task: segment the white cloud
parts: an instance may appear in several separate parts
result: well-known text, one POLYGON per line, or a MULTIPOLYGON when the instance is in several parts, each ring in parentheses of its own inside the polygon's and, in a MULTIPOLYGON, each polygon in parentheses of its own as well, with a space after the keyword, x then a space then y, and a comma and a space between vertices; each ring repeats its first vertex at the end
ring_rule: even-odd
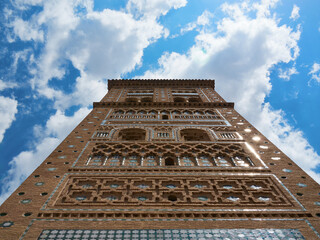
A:
MULTIPOLYGON (((196 38, 196 42, 185 55, 174 52, 164 54, 159 60, 159 69, 146 71, 142 78, 170 79, 175 78, 181 79, 185 78, 194 79, 202 78, 206 79, 215 78, 217 91, 227 100, 235 102, 237 110, 277 145, 305 170, 319 181, 320 179, 312 170, 320 161, 320 157, 310 145, 301 132, 295 129, 287 123, 285 117, 281 111, 274 111, 264 102, 272 87, 269 76, 273 66, 279 63, 287 63, 296 59, 299 54, 298 41, 300 37, 299 26, 296 32, 286 25, 282 25, 275 15, 271 16, 271 7, 276 5, 276 1, 262 1, 262 4, 250 6, 246 2, 238 4, 224 4, 222 8, 227 16, 217 23, 217 30, 213 32, 207 31, 200 32, 196 38), (256 17, 251 16, 256 12, 256 17)), ((297 70, 291 69, 287 74, 295 74, 297 70)), ((318 72, 317 64, 312 73, 318 72)))
MULTIPOLYGON (((168 36, 168 31, 158 21, 159 16, 166 14, 171 9, 176 9, 186 5, 187 0, 162 1, 130 0, 127 4, 126 8, 119 11, 107 9, 99 12, 93 11, 93 1, 79 1, 49 0, 41 2, 25 1, 19 1, 19 6, 23 8, 30 4, 37 4, 43 6, 43 11, 33 16, 28 23, 34 29, 46 29, 46 34, 44 38, 44 49, 40 57, 34 60, 35 64, 32 67, 33 78, 31 82, 33 87, 37 90, 39 94, 54 100, 57 108, 67 108, 73 104, 85 106, 92 103, 92 98, 86 99, 78 96, 91 95, 97 100, 105 94, 106 84, 105 78, 117 78, 141 66, 144 49, 159 38, 168 36), (80 71, 80 76, 74 83, 74 91, 68 94, 49 85, 52 78, 62 79, 65 75, 64 63, 71 61, 74 67, 80 71), (98 86, 101 91, 97 93, 95 89, 86 86, 98 86)), ((20 31, 15 31, 16 35, 22 39, 30 39, 32 36, 25 37, 20 31)), ((20 20, 16 19, 13 24, 20 20)))
POLYGON ((320 164, 320 157, 315 151, 305 138, 300 130, 295 129, 287 123, 284 112, 280 110, 276 111, 272 111, 269 104, 265 104, 262 109, 262 113, 258 116, 257 127, 263 132, 267 133, 269 139, 278 147, 283 151, 292 159, 303 169, 309 174, 317 181, 320 182, 320 174, 311 170, 320 164))
POLYGON ((0 91, 4 91, 3 90, 17 87, 17 84, 13 82, 5 81, 4 82, 1 78, 0 80, 0 91))
POLYGON ((48 136, 53 136, 59 139, 59 140, 63 140, 73 129, 76 125, 78 125, 89 112, 90 110, 87 108, 80 108, 72 117, 68 116, 65 116, 64 112, 58 110, 55 114, 50 117, 46 124, 45 131, 48 136))
MULTIPOLYGON (((0 142, 1 143, 4 137, 4 135, 6 131, 11 125, 14 120, 15 120, 15 116, 18 110, 17 109, 18 102, 14 99, 8 97, 0 96, 0 142)), ((0 88, 2 82, 0 79, 0 88)))
POLYGON ((16 190, 16 189, 33 171, 50 153, 53 149, 55 147, 58 145, 59 141, 57 138, 44 138, 40 143, 35 143, 35 147, 33 150, 21 152, 18 156, 14 157, 12 161, 11 160, 9 164, 10 168, 6 174, 5 178, 1 180, 1 186, 0 204, 8 198, 12 192, 16 190))
MULTIPOLYGON (((10 168, 7 173, 5 178, 1 180, 1 186, 2 184, 0 199, 0 205, 28 176, 32 173, 57 146, 89 112, 88 108, 80 108, 72 117, 65 116, 64 112, 58 111, 53 115, 51 116, 44 127, 38 126, 34 127, 35 136, 38 136, 37 140, 33 142, 33 146, 31 150, 25 151, 22 152, 15 157, 9 163, 10 168)), ((1 107, 1 100, 0 105, 1 107)))
POLYGON ((314 63, 311 68, 310 73, 309 71, 309 75, 311 75, 311 79, 316 80, 319 84, 320 82, 320 64, 318 63, 314 63))
POLYGON ((287 81, 289 81, 291 76, 299 73, 296 69, 295 67, 291 67, 293 68, 289 68, 285 70, 280 69, 279 78, 281 78, 287 81))
POLYGON ((32 87, 41 95, 53 100, 57 113, 49 119, 44 127, 35 127, 34 134, 39 137, 30 150, 22 152, 10 162, 10 169, 2 184, 2 194, 0 198, 1 203, 45 158, 53 149, 80 120, 87 112, 87 106, 93 102, 101 99, 107 91, 106 78, 118 78, 140 66, 144 49, 159 38, 168 36, 168 31, 158 21, 159 17, 166 14, 170 9, 176 9, 186 5, 187 0, 146 1, 130 0, 125 9, 119 11, 107 9, 98 13, 93 10, 93 1, 89 0, 19 0, 14 3, 18 9, 25 10, 34 5, 40 6, 43 10, 31 17, 28 22, 22 21, 19 16, 14 17, 14 12, 6 11, 8 19, 14 19, 11 23, 14 36, 9 38, 14 41, 18 38, 24 41, 32 40, 43 43, 44 47, 38 58, 32 60, 29 69, 34 76, 31 82, 32 87), (74 67, 79 70, 80 75, 73 83, 73 92, 67 94, 48 85, 53 78, 62 79, 65 75, 65 69, 63 65, 70 60, 74 67), (73 105, 79 105, 84 106, 72 118, 65 116, 64 110, 73 105), (21 22, 21 27, 17 25, 21 22), (42 134, 38 134, 40 130, 42 134))
POLYGON ((31 40, 38 41, 42 42, 44 40, 43 31, 40 31, 42 30, 36 28, 36 26, 31 25, 30 22, 25 21, 19 18, 16 18, 12 23, 12 25, 15 35, 21 39, 23 41, 29 41, 31 40))
POLYGON ((294 20, 294 21, 298 19, 300 17, 299 13, 300 9, 297 5, 294 5, 291 13, 290 19, 294 20))
POLYGON ((183 7, 187 4, 187 0, 129 0, 126 7, 128 11, 132 14, 137 18, 141 17, 146 18, 151 18, 155 19, 162 15, 166 15, 169 10, 173 8, 173 9, 177 9, 183 7))
POLYGON ((195 22, 188 23, 186 27, 182 28, 180 31, 182 34, 186 32, 191 31, 197 28, 197 27, 201 27, 201 28, 197 30, 200 30, 205 26, 209 25, 211 21, 212 17, 213 19, 213 14, 210 12, 206 10, 199 16, 195 22))

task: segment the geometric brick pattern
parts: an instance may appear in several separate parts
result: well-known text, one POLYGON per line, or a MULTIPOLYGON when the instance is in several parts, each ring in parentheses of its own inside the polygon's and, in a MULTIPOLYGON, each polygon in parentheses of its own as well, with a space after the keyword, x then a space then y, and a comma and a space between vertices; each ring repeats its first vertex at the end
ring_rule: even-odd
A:
POLYGON ((88 207, 99 206, 110 207, 157 206, 202 207, 243 207, 284 208, 293 206, 289 199, 285 197, 280 189, 275 183, 271 177, 265 177, 261 176, 255 177, 212 176, 208 177, 184 176, 178 177, 174 176, 168 177, 142 177, 116 176, 112 177, 72 176, 67 181, 57 200, 55 200, 54 206, 72 207, 75 206, 88 207))

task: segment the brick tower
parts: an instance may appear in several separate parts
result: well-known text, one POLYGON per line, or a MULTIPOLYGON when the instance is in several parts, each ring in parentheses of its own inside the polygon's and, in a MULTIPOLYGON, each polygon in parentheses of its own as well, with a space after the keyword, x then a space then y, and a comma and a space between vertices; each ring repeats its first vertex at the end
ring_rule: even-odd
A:
POLYGON ((318 239, 320 230, 320 186, 233 109, 235 104, 224 101, 214 89, 214 80, 109 80, 108 93, 100 102, 95 102, 90 113, 8 199, 0 208, 0 239, 9 240, 16 239, 67 240, 84 239, 90 240, 113 239, 297 239, 318 239))

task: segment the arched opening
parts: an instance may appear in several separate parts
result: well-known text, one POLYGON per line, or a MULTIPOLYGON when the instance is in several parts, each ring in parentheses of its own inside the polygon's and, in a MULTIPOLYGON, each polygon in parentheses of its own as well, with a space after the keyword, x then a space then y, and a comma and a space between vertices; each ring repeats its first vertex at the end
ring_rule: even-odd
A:
POLYGON ((168 200, 173 202, 176 201, 177 201, 177 197, 174 195, 169 195, 168 198, 168 200))
POLYGON ((138 166, 140 166, 140 160, 141 160, 140 156, 133 154, 131 155, 130 155, 126 157, 124 165, 127 166, 133 167, 138 166))
POLYGON ((121 155, 116 153, 116 154, 111 155, 108 159, 107 162, 107 166, 113 166, 111 167, 119 166, 121 165, 123 158, 121 155))
POLYGON ((135 114, 136 112, 132 110, 130 110, 126 112, 126 114, 131 115, 135 114))
POLYGON ((153 110, 152 110, 148 112, 148 114, 155 115, 159 114, 158 113, 157 111, 153 110))
POLYGON ((169 119, 168 115, 162 115, 162 119, 165 120, 169 119))
POLYGON ((194 157, 186 155, 185 155, 181 157, 180 158, 180 165, 183 166, 189 167, 191 166, 195 166, 197 165, 195 160, 194 157))
POLYGON ((137 113, 139 114, 147 114, 147 112, 143 110, 142 110, 137 113))
POLYGON ((169 157, 165 159, 165 166, 174 166, 175 164, 175 163, 174 159, 173 159, 169 157))
POLYGON ((174 100, 174 102, 186 102, 185 98, 177 97, 175 97, 174 100))
POLYGON ((158 159, 155 155, 149 154, 151 155, 148 155, 144 157, 143 166, 152 167, 160 165, 158 163, 158 159))
POLYGON ((198 161, 200 166, 212 166, 212 163, 209 155, 200 154, 202 155, 198 156, 198 161))
POLYGON ((131 129, 124 129, 119 132, 119 136, 120 140, 128 141, 145 140, 146 135, 146 131, 143 129, 133 128, 129 128, 131 129))
POLYGON ((210 141, 210 139, 206 131, 205 130, 197 129, 184 129, 180 131, 180 134, 184 141, 210 141))

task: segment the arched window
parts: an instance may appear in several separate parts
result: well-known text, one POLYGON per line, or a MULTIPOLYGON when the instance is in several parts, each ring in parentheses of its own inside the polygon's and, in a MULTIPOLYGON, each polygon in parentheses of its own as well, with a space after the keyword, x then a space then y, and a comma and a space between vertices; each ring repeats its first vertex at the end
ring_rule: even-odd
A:
POLYGON ((119 154, 114 154, 112 155, 108 158, 107 163, 106 165, 109 166, 113 167, 115 166, 119 166, 123 163, 122 162, 123 157, 119 154))
POLYGON ((169 157, 168 156, 165 160, 165 166, 174 166, 175 164, 175 162, 173 158, 169 157))
POLYGON ((194 157, 186 155, 185 155, 181 157, 180 158, 180 162, 181 166, 185 166, 188 167, 197 165, 195 161, 194 157))
POLYGON ((204 166, 209 167, 207 166, 212 166, 212 162, 210 161, 210 157, 206 155, 202 155, 198 156, 198 161, 200 166, 204 166))
POLYGON ((229 157, 224 156, 220 155, 216 157, 215 156, 215 161, 217 166, 222 167, 227 167, 234 166, 234 165, 229 157))
POLYGON ((206 131, 205 130, 197 129, 184 129, 180 131, 180 134, 184 141, 210 141, 210 139, 206 131))
POLYGON ((128 157, 127 155, 124 165, 127 166, 133 167, 141 165, 140 164, 140 156, 136 155, 129 155, 128 157))
POLYGON ((165 114, 166 115, 171 114, 167 111, 161 111, 161 114, 165 114))
POLYGON ((146 135, 146 131, 143 129, 134 128, 130 128, 128 129, 124 129, 119 132, 119 136, 120 140, 129 141, 141 140, 145 140, 146 135))
POLYGON ((118 110, 113 113, 115 114, 124 114, 124 111, 120 110, 118 110))
POLYGON ((198 111, 198 110, 194 112, 194 114, 199 115, 203 115, 203 112, 202 111, 198 111))
POLYGON ((143 110, 142 110, 137 113, 139 114, 147 114, 147 112, 143 110))
POLYGON ((105 156, 101 154, 97 154, 99 155, 95 155, 91 157, 90 157, 87 163, 87 165, 94 166, 101 166, 103 163, 105 159, 105 156))
POLYGON ((148 155, 144 157, 143 166, 151 167, 158 166, 158 158, 154 155, 148 155))
POLYGON ((135 114, 135 111, 131 110, 130 110, 126 112, 126 114, 131 115, 135 114))
POLYGON ((148 114, 154 115, 158 114, 158 112, 154 110, 152 110, 148 112, 150 113, 148 114))

